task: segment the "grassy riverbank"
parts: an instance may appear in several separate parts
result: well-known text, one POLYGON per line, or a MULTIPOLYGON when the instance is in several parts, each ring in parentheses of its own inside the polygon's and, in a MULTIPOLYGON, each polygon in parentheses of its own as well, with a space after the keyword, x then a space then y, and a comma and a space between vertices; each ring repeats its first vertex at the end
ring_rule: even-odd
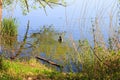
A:
POLYGON ((0 64, 0 68, 1 66, 0 71, 0 80, 65 80, 63 79, 67 80, 71 80, 76 79, 80 77, 80 78, 85 77, 81 75, 83 74, 79 74, 79 77, 77 74, 69 73, 70 74, 65 73, 61 73, 46 67, 43 65, 37 62, 35 61, 37 60, 31 59, 30 61, 26 62, 15 61, 5 60, 1 59, 0 64))
MULTIPOLYGON (((31 61, 25 62, 15 61, 7 60, 2 58, 1 60, 0 58, 0 80, 83 80, 94 79, 94 76, 90 76, 89 77, 89 73, 83 72, 78 73, 74 73, 70 72, 70 73, 59 72, 54 70, 50 68, 48 68, 44 65, 38 62, 34 59, 29 60, 31 61)), ((120 65, 116 65, 116 68, 112 68, 114 69, 114 71, 116 72, 109 72, 109 69, 105 68, 104 68, 104 71, 102 71, 103 69, 100 69, 102 68, 98 67, 97 66, 98 70, 102 70, 101 71, 97 71, 95 72, 99 72, 99 73, 95 75, 98 76, 98 80, 103 79, 108 80, 113 79, 117 80, 120 79, 119 74, 120 76, 120 71, 116 71, 115 70, 115 69, 118 70, 119 70, 119 66, 120 65), (104 72, 106 71, 109 73, 103 73, 104 72), (98 75, 101 73, 102 73, 104 74, 98 75), (103 77, 102 79, 102 75, 104 75, 103 77)), ((116 59, 119 59, 117 56, 115 60, 119 61, 116 59)), ((111 68, 113 67, 112 65, 111 68)), ((89 72, 91 71, 90 69, 89 72)), ((117 64, 117 62, 115 63, 117 64)), ((92 75, 92 73, 90 74, 92 75)))

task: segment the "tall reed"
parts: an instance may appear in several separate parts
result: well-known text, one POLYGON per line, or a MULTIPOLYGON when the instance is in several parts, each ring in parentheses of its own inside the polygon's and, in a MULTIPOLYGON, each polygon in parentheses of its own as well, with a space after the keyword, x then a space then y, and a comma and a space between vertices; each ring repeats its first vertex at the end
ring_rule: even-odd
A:
POLYGON ((18 26, 16 20, 17 19, 8 18, 4 18, 2 22, 2 30, 1 31, 3 36, 11 36, 12 37, 13 36, 17 36, 18 32, 17 28, 18 26))
POLYGON ((16 19, 10 18, 4 18, 2 22, 1 38, 2 42, 1 40, 0 46, 1 46, 3 50, 1 51, 4 53, 6 53, 6 56, 13 55, 11 54, 15 53, 15 47, 17 43, 17 41, 18 29, 17 31, 18 25, 16 19))

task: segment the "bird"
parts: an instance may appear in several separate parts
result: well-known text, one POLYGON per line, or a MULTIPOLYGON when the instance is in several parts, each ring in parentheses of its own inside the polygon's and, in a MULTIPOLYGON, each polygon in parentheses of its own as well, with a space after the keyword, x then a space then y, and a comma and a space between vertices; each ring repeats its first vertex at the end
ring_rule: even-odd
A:
POLYGON ((63 42, 63 40, 61 36, 59 36, 58 42, 61 43, 63 42))
POLYGON ((11 56, 10 59, 13 60, 16 58, 13 56, 11 56))

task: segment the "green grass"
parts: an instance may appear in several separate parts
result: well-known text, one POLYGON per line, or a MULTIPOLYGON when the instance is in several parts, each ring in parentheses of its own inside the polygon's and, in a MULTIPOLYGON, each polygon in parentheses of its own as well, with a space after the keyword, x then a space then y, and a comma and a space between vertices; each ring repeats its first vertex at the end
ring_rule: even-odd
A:
POLYGON ((16 44, 17 44, 17 40, 18 30, 17 29, 18 27, 16 19, 12 18, 4 18, 2 21, 2 28, 0 33, 2 37, 1 38, 2 42, 0 44, 7 48, 8 49, 13 49, 16 44))
POLYGON ((7 78, 6 79, 9 77, 9 78, 13 78, 13 80, 16 78, 18 78, 23 79, 29 77, 27 76, 32 76, 43 75, 42 77, 44 77, 43 73, 44 74, 45 73, 52 73, 52 70, 47 68, 43 65, 42 65, 37 62, 35 62, 37 61, 33 59, 28 62, 24 62, 16 61, 3 60, 2 65, 2 67, 5 67, 1 69, 0 73, 1 72, 0 80, 1 79, 7 78))
POLYGON ((84 63, 84 68, 81 72, 77 73, 68 72, 70 73, 60 72, 56 71, 51 68, 48 68, 44 65, 38 62, 34 59, 32 59, 28 61, 24 62, 18 61, 12 61, 1 58, 0 59, 0 80, 27 80, 31 78, 31 79, 46 80, 90 80, 88 79, 93 80, 97 80, 95 79, 102 80, 118 80, 120 79, 119 74, 120 76, 120 55, 113 55, 108 57, 103 61, 106 63, 111 66, 108 67, 101 63, 102 62, 95 61, 93 66, 91 65, 92 64, 86 61, 86 65, 84 62, 83 65, 84 63), (90 64, 87 64, 88 63, 90 64))
POLYGON ((0 66, 5 68, 1 68, 0 71, 0 80, 28 80, 28 78, 36 79, 40 80, 44 80, 42 79, 47 80, 78 80, 79 78, 83 79, 82 78, 84 79, 87 78, 86 75, 84 75, 80 73, 79 74, 77 73, 78 74, 72 73, 62 73, 58 72, 46 67, 43 65, 37 62, 36 61, 35 59, 31 59, 31 60, 27 62, 13 61, 3 59, 0 61, 2 65, 0 66))
POLYGON ((2 34, 2 35, 7 36, 5 35, 10 36, 17 36, 18 32, 17 31, 17 25, 18 27, 16 20, 17 19, 9 18, 4 18, 2 22, 2 32, 1 30, 2 34))

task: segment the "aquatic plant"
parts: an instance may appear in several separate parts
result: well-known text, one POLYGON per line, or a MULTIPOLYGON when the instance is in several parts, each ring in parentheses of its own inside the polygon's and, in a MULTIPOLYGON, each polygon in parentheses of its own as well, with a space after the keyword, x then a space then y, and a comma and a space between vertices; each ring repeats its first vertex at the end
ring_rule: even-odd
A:
POLYGON ((5 56, 6 53, 6 56, 9 56, 13 54, 14 52, 15 54, 15 47, 17 43, 17 38, 18 32, 17 28, 18 26, 16 20, 17 19, 9 18, 4 18, 2 22, 2 27, 1 34, 0 33, 1 37, 2 42, 1 40, 0 45, 2 48, 2 54, 3 52, 5 56))
POLYGON ((2 36, 7 36, 12 37, 13 36, 17 36, 18 32, 17 29, 18 25, 17 24, 16 19, 8 18, 4 18, 2 22, 2 31, 1 29, 2 36))

